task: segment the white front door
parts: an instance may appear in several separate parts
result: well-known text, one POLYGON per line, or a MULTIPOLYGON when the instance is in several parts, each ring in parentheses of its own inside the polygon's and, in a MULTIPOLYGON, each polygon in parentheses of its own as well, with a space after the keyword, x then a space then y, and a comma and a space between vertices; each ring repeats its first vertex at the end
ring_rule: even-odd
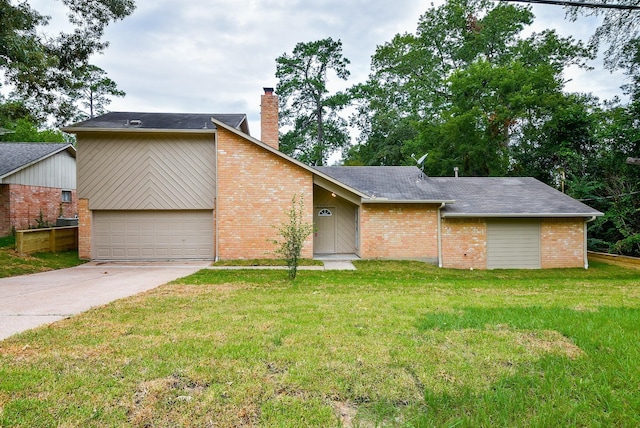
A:
POLYGON ((314 212, 314 253, 321 254, 332 254, 336 252, 336 207, 315 207, 314 212))

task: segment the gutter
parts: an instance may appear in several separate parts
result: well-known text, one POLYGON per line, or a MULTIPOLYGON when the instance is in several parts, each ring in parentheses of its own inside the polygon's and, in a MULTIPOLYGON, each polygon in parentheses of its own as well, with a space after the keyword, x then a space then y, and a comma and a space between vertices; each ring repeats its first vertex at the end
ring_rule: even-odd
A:
POLYGON ((441 268, 443 267, 442 246, 442 232, 441 228, 442 224, 441 217, 441 209, 445 207, 445 202, 442 202, 440 206, 437 209, 437 245, 438 263, 438 267, 441 268))
POLYGON ((214 220, 215 224, 214 231, 215 236, 214 239, 214 252, 215 250, 214 262, 219 261, 219 211, 218 206, 219 198, 218 179, 219 175, 218 164, 218 135, 217 131, 214 135, 214 139, 215 157, 214 161, 215 165, 215 187, 214 210, 214 220))
POLYGON ((443 199, 435 200, 402 200, 396 199, 376 198, 364 199, 363 197, 362 202, 364 204, 439 204, 454 203, 454 200, 441 200, 443 199))
POLYGON ((588 229, 587 225, 596 219, 595 215, 585 220, 584 225, 584 242, 583 246, 584 252, 584 269, 588 269, 589 266, 588 261, 587 240, 588 229))
POLYGON ((588 217, 596 217, 604 215, 604 214, 600 212, 594 213, 462 213, 458 214, 454 213, 444 214, 443 218, 480 218, 478 217, 487 218, 565 218, 588 217))

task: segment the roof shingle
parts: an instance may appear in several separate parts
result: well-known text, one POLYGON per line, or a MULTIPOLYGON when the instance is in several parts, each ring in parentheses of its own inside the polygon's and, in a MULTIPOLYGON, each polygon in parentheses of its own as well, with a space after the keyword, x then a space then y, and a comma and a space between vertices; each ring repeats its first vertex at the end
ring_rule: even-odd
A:
POLYGON ((1 178, 27 165, 61 151, 66 148, 71 146, 71 144, 65 143, 6 143, 0 143, 0 178, 1 178))
POLYGON ((104 129, 151 129, 174 130, 215 130, 216 128, 210 119, 213 117, 226 124, 236 129, 240 129, 246 121, 246 115, 242 114, 213 114, 191 113, 153 113, 131 112, 110 112, 95 118, 90 119, 70 126, 69 128, 104 129))
POLYGON ((493 216, 533 217, 550 216, 590 216, 603 214, 598 211, 533 178, 527 177, 459 177, 427 177, 417 167, 401 166, 361 166, 359 167, 316 167, 317 170, 369 196, 371 199, 410 202, 448 202, 442 212, 444 217, 493 216))

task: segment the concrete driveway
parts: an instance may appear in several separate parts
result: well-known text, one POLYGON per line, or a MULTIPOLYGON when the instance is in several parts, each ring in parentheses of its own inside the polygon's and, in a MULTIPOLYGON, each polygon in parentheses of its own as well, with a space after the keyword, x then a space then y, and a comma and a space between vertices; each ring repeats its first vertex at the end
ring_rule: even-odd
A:
POLYGON ((134 295, 154 288, 181 277, 187 276, 209 265, 208 261, 190 262, 132 263, 104 263, 94 262, 71 268, 23 276, 0 279, 0 340, 20 332, 57 321, 118 299, 134 295))

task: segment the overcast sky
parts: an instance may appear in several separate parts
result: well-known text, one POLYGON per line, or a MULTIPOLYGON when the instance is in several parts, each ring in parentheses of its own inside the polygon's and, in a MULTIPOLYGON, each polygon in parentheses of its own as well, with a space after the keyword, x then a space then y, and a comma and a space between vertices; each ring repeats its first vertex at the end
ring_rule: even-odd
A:
MULTIPOLYGON (((415 32, 419 16, 427 10, 431 2, 411 0, 247 0, 136 0, 137 8, 132 15, 108 28, 105 38, 111 44, 103 55, 95 57, 93 62, 107 72, 127 94, 126 98, 114 99, 109 107, 111 111, 224 113, 244 113, 248 115, 251 134, 259 139, 259 105, 263 87, 276 87, 275 59, 283 53, 290 53, 297 42, 307 42, 329 37, 342 40, 344 56, 350 60, 351 76, 346 86, 366 80, 370 67, 370 58, 377 46, 391 40, 396 33, 415 32)), ((605 100, 620 94, 621 74, 613 75, 602 69, 601 62, 594 62, 595 70, 588 72, 572 70, 566 75, 568 91, 591 92, 605 100)), ((557 6, 536 5, 534 31, 552 27, 562 34, 586 40, 595 28, 597 21, 584 18, 575 24, 564 19, 564 10, 557 6)), ((64 23, 66 8, 59 0, 31 0, 32 6, 42 13, 54 16, 50 32, 64 23)))

